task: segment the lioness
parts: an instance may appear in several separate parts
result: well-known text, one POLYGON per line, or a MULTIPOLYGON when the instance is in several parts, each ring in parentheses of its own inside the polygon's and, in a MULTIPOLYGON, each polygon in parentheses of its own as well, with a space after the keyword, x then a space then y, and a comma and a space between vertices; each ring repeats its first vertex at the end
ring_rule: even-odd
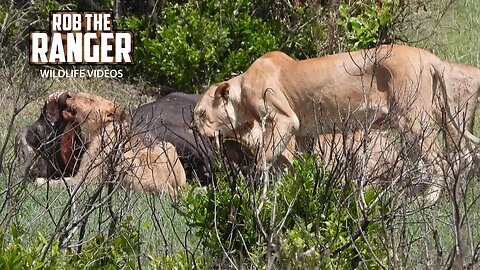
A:
MULTIPOLYGON (((165 142, 146 147, 137 135, 129 133, 130 121, 128 116, 121 106, 94 94, 84 93, 64 93, 56 95, 55 99, 60 101, 64 100, 66 109, 61 112, 65 119, 79 123, 89 140, 89 144, 80 164, 79 171, 74 177, 64 179, 68 185, 77 185, 84 181, 94 182, 103 181, 117 181, 123 185, 131 187, 136 190, 155 192, 165 192, 174 194, 178 188, 186 183, 185 173, 182 165, 179 161, 175 148, 172 144, 165 142), (62 95, 67 97, 58 98, 62 95)), ((41 184, 47 181, 42 178, 37 178, 37 183, 41 184)), ((59 184, 63 180, 54 180, 59 184)))
POLYGON ((347 118, 363 124, 371 124, 373 128, 384 128, 404 132, 426 162, 432 166, 433 184, 428 192, 431 200, 436 200, 439 196, 442 184, 440 175, 441 169, 436 161, 440 151, 435 138, 435 118, 440 114, 435 106, 437 88, 442 85, 440 80, 442 61, 431 53, 418 48, 396 45, 383 45, 377 48, 298 61, 281 52, 270 52, 255 61, 244 73, 224 82, 212 86, 203 94, 194 111, 195 124, 202 134, 211 137, 221 134, 227 137, 237 137, 252 148, 263 147, 264 151, 258 158, 260 166, 266 166, 262 160, 272 163, 285 148, 291 137, 295 136, 315 139, 320 133, 335 133, 351 123, 347 118))

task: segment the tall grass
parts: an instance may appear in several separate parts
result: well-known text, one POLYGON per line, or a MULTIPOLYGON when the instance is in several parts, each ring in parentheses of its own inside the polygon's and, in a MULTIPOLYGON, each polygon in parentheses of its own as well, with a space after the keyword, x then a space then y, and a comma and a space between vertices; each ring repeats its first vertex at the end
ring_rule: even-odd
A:
POLYGON ((455 0, 445 14, 444 18, 440 21, 438 25, 431 25, 431 29, 434 33, 430 39, 426 40, 424 45, 433 49, 436 54, 445 59, 452 61, 473 65, 479 67, 480 65, 480 51, 479 47, 480 33, 480 3, 475 0, 455 0))
MULTIPOLYGON (((444 194, 440 202, 433 208, 425 209, 414 215, 404 218, 406 226, 402 228, 403 232, 411 236, 412 241, 407 248, 409 254, 406 269, 444 269, 459 268, 454 263, 450 264, 446 259, 455 256, 455 224, 453 210, 453 194, 444 194)), ((480 2, 476 0, 442 0, 436 3, 440 6, 450 5, 441 19, 426 26, 427 31, 432 34, 428 39, 420 41, 416 46, 423 47, 431 50, 441 58, 446 60, 480 67, 480 49, 479 45, 480 37, 480 2)), ((480 238, 480 204, 478 200, 479 183, 475 181, 464 185, 465 191, 463 204, 459 214, 465 219, 462 225, 460 238, 464 240, 462 249, 470 256, 478 256, 475 246, 480 238)), ((478 109, 474 132, 478 137, 480 134, 479 111, 478 109)), ((470 264, 468 269, 478 269, 478 264, 470 264)), ((427 12, 432 13, 438 12, 434 6, 427 12)))

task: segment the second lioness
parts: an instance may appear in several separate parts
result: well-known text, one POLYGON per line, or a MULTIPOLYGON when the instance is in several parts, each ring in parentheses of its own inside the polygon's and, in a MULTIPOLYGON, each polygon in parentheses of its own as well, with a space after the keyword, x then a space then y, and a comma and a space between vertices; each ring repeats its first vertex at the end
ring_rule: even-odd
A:
POLYGON ((209 88, 197 104, 194 113, 195 122, 200 131, 207 136, 214 137, 220 134, 229 137, 237 137, 252 148, 263 146, 266 154, 258 156, 259 165, 264 158, 268 162, 274 161, 284 149, 292 136, 305 137, 315 139, 319 133, 334 133, 345 128, 346 118, 366 124, 372 124, 376 128, 382 127, 405 133, 426 163, 431 165, 434 181, 429 192, 431 200, 436 200, 443 185, 440 167, 437 162, 440 151, 436 142, 435 125, 440 113, 435 104, 437 89, 442 84, 439 79, 443 62, 431 53, 418 48, 395 45, 383 45, 378 48, 297 61, 280 52, 270 52, 255 61, 243 74, 209 88))

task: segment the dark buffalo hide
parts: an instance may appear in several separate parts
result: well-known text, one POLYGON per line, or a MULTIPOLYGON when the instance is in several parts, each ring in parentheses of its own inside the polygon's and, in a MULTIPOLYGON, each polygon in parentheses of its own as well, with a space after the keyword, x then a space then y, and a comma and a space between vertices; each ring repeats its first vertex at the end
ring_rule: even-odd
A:
POLYGON ((50 178, 56 178, 72 176, 78 168, 80 158, 84 150, 85 145, 78 126, 76 123, 65 120, 61 113, 64 108, 55 101, 46 103, 41 110, 39 118, 33 123, 20 129, 16 137, 15 149, 20 168, 21 178, 32 179, 39 177, 50 178))

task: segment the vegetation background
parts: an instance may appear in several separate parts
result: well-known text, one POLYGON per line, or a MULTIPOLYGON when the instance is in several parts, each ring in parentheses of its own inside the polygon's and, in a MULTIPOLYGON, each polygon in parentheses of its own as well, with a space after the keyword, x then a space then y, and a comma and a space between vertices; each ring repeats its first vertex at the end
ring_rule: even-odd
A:
POLYGON ((102 269, 133 268, 187 269, 196 268, 235 269, 239 268, 306 269, 480 269, 480 241, 478 176, 474 171, 461 183, 467 183, 461 191, 450 189, 437 205, 429 206, 420 201, 404 196, 397 190, 383 192, 374 188, 361 190, 350 177, 349 167, 342 167, 340 172, 326 170, 314 162, 310 156, 300 156, 295 161, 296 175, 287 173, 258 188, 253 178, 240 176, 226 164, 218 162, 217 186, 201 187, 191 185, 177 198, 155 195, 140 194, 125 190, 112 192, 105 188, 86 188, 77 193, 62 187, 40 187, 19 179, 14 147, 14 137, 19 128, 34 121, 47 95, 55 91, 79 91, 94 92, 119 101, 131 109, 174 91, 197 93, 210 84, 224 80, 242 72, 257 58, 270 50, 281 50, 299 59, 370 47, 384 43, 401 43, 425 48, 448 60, 479 66, 480 4, 475 0, 252 0, 183 0, 165 1, 159 0, 125 1, 121 0, 33 1, 12 1, 0 1, 0 120, 0 202, 0 269, 102 269), (126 79, 97 78, 48 80, 40 78, 38 71, 26 63, 28 29, 48 29, 48 13, 53 10, 115 10, 117 27, 132 30, 135 35, 135 66, 125 68, 126 79))

